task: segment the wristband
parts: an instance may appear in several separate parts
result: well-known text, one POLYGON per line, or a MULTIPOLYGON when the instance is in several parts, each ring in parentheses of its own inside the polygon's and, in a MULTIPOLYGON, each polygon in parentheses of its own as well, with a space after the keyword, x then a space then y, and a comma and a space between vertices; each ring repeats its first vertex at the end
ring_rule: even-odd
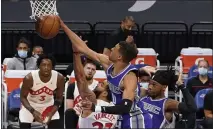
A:
POLYGON ((56 100, 55 102, 54 100, 54 106, 57 106, 59 108, 61 104, 61 101, 56 100))
POLYGON ((100 106, 95 106, 95 112, 102 112, 102 107, 100 106))

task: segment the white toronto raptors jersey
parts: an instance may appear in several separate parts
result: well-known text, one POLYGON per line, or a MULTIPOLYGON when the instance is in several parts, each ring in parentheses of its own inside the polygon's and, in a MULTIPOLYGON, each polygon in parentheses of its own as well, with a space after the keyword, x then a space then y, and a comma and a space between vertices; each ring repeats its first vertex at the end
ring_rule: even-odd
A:
MULTIPOLYGON (((115 126, 117 122, 118 116, 118 115, 109 114, 105 113, 97 112, 92 112, 88 117, 82 118, 83 117, 79 116, 79 128, 88 128, 105 129, 113 129, 115 126)), ((97 100, 97 105, 100 106, 114 106, 114 105, 111 101, 111 103, 106 102, 102 100, 97 100)))
POLYGON ((36 108, 52 106, 54 103, 54 99, 53 92, 57 87, 57 82, 58 72, 53 70, 52 71, 52 75, 50 79, 47 83, 42 82, 39 76, 39 70, 36 70, 31 72, 33 79, 33 86, 30 91, 27 98, 30 104, 33 106, 38 107, 36 108))
MULTIPOLYGON (((79 94, 79 91, 77 86, 77 82, 75 82, 74 96, 74 106, 82 100, 82 99, 79 94)), ((91 91, 93 91, 96 87, 98 85, 98 81, 94 80, 93 80, 92 84, 91 84, 88 86, 91 91)))

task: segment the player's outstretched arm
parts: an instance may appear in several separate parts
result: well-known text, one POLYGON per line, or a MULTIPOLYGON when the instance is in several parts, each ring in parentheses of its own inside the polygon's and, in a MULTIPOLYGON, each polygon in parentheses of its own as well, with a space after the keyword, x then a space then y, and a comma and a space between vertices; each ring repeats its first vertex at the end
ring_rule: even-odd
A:
POLYGON ((130 112, 135 95, 135 91, 137 88, 137 78, 135 74, 136 73, 131 72, 125 76, 123 81, 124 85, 123 99, 121 103, 114 106, 96 106, 87 100, 86 101, 82 101, 82 105, 85 110, 89 109, 95 112, 101 112, 111 114, 119 114, 117 115, 128 114, 130 112))
POLYGON ((166 105, 165 107, 166 111, 171 112, 171 111, 181 113, 183 114, 194 113, 197 111, 197 107, 193 97, 183 83, 182 79, 182 75, 179 75, 179 77, 177 83, 176 83, 178 87, 179 87, 182 92, 184 100, 184 102, 179 102, 175 100, 171 99, 169 99, 166 101, 166 105))
POLYGON ((21 89, 20 97, 21 103, 29 112, 30 110, 30 113, 34 116, 35 120, 41 123, 43 123, 43 122, 42 118, 41 113, 40 113, 33 108, 33 106, 31 106, 27 99, 27 97, 30 91, 33 86, 33 80, 31 72, 30 74, 26 75, 24 79, 23 78, 23 83, 21 89))
POLYGON ((75 78, 77 82, 77 86, 79 91, 79 93, 83 100, 84 99, 87 97, 91 102, 96 103, 96 97, 94 93, 95 92, 93 92, 88 88, 88 84, 87 83, 85 74, 81 60, 80 55, 80 53, 78 53, 76 48, 74 46, 73 48, 74 52, 73 56, 74 66, 75 78))
POLYGON ((100 63, 101 63, 104 68, 108 68, 108 67, 111 63, 108 58, 108 57, 102 54, 100 54, 94 51, 87 47, 87 46, 84 41, 71 30, 66 26, 62 20, 60 20, 61 26, 62 28, 65 32, 69 38, 72 42, 73 46, 77 48, 79 51, 80 52, 86 55, 91 59, 100 63))

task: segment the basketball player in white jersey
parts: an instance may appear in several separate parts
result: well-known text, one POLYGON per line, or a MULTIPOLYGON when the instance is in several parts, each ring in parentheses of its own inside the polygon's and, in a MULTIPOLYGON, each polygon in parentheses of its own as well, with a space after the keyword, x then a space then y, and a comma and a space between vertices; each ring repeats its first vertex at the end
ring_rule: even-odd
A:
POLYGON ((19 114, 20 124, 20 128, 23 129, 29 129, 31 128, 31 124, 34 120, 48 126, 48 128, 60 128, 60 124, 58 123, 59 119, 59 115, 58 110, 61 104, 63 99, 64 85, 64 78, 61 74, 56 71, 52 70, 54 68, 55 64, 54 58, 50 56, 46 55, 42 55, 38 58, 37 63, 37 65, 39 69, 40 70, 35 70, 30 73, 24 78, 20 96, 21 100, 21 108, 19 114), (56 95, 54 100, 54 91, 56 95))
MULTIPOLYGON (((69 85, 67 89, 66 105, 65 118, 65 125, 67 129, 76 129, 77 127, 78 119, 79 117, 73 109, 74 106, 82 100, 82 99, 79 93, 77 85, 77 84, 76 80, 75 82, 69 85), (72 122, 69 121, 72 120, 72 122)), ((84 72, 86 77, 86 81, 88 85, 88 88, 92 91, 97 87, 98 81, 94 79, 93 78, 96 72, 96 64, 92 61, 87 58, 86 60, 82 60, 82 61, 84 64, 84 72)))
MULTIPOLYGON (((104 82, 99 84, 94 91, 95 92, 92 91, 87 87, 88 85, 86 81, 86 77, 83 68, 80 58, 80 53, 76 52, 76 49, 74 48, 73 47, 74 53, 73 57, 74 61, 74 68, 75 76, 80 94, 83 99, 85 99, 85 93, 87 93, 86 96, 90 95, 89 98, 91 101, 100 106, 113 106, 115 105, 111 102, 112 100, 111 93, 108 86, 107 81, 104 82), (98 98, 96 101, 96 97, 98 98)), ((100 129, 105 128, 114 128, 115 125, 117 121, 118 116, 116 115, 109 114, 100 112, 93 112, 90 110, 83 110, 80 115, 78 124, 79 128, 96 128, 100 129)), ((73 109, 78 110, 80 109, 76 107, 78 106, 78 105, 73 109)))

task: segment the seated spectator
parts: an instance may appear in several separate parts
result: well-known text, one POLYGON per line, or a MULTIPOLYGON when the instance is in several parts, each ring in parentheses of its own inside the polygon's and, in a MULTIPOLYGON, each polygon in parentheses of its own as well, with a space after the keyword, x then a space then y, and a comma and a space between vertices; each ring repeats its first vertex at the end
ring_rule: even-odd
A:
POLYGON ((125 41, 129 43, 133 43, 134 41, 134 39, 131 33, 131 31, 135 24, 134 19, 132 16, 126 16, 121 22, 121 24, 119 28, 111 34, 111 38, 110 39, 106 44, 104 48, 103 53, 104 54, 108 56, 110 55, 111 51, 111 50, 115 45, 121 41, 125 41))
MULTIPOLYGON (((188 80, 187 84, 187 88, 188 88, 193 97, 195 97, 196 93, 203 89, 208 88, 212 88, 212 77, 211 79, 208 75, 209 64, 208 61, 204 60, 200 60, 198 63, 198 72, 199 74, 195 77, 192 78, 188 80)), ((196 113, 196 117, 199 118, 199 119, 204 117, 204 114, 202 109, 201 109, 196 113)))
POLYGON ((42 54, 43 54, 43 48, 40 46, 34 46, 33 48, 32 55, 36 58, 40 57, 38 56, 42 54))
POLYGON ((29 45, 30 44, 28 40, 24 38, 21 38, 18 43, 17 46, 17 52, 13 58, 9 61, 8 60, 7 69, 10 70, 36 70, 37 68, 36 63, 37 59, 33 57, 32 56, 29 50, 30 50, 29 45))
POLYGON ((205 117, 204 124, 204 128, 213 129, 213 90, 209 92, 208 92, 205 97, 204 100, 204 111, 205 117))
POLYGON ((200 60, 198 63, 198 74, 199 72, 198 76, 192 78, 188 80, 187 85, 187 87, 192 95, 193 96, 195 96, 198 91, 202 89, 208 88, 212 88, 213 87, 212 84, 213 83, 212 80, 213 82, 212 77, 211 79, 208 75, 209 64, 208 61, 204 60, 200 60))
POLYGON ((150 78, 149 74, 144 71, 140 71, 139 74, 139 81, 138 79, 141 88, 141 92, 140 97, 143 97, 147 95, 146 91, 148 90, 149 81, 151 77, 150 78))
MULTIPOLYGON (((77 126, 78 121, 78 117, 73 109, 75 105, 81 101, 81 97, 80 97, 76 82, 74 82, 68 86, 67 92, 66 103, 66 109, 67 109, 65 113, 65 122, 66 128, 71 129, 75 129, 77 126)), ((94 90, 96 87, 98 83, 98 81, 94 80, 93 77, 95 75, 96 71, 96 64, 92 61, 87 59, 84 63, 84 72, 85 72, 88 85, 88 87, 92 90, 94 90)))

